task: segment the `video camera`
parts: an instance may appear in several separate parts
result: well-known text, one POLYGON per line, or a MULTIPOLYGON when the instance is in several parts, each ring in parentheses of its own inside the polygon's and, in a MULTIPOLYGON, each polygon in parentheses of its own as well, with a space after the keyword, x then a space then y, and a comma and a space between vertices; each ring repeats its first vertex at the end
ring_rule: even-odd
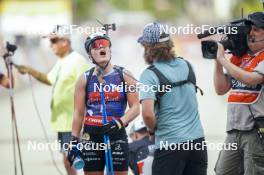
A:
POLYGON ((6 42, 6 48, 7 52, 3 55, 3 58, 6 60, 7 57, 14 55, 15 50, 16 52, 17 46, 12 44, 11 44, 8 42, 6 42))
MULTIPOLYGON (((249 33, 251 29, 251 25, 249 21, 247 19, 243 18, 243 19, 232 21, 229 25, 217 27, 214 27, 214 33, 209 30, 208 30, 201 34, 200 34, 196 36, 200 39, 213 35, 218 34, 224 34, 227 35, 220 40, 222 41, 219 41, 223 46, 225 50, 229 50, 232 54, 237 56, 241 56, 246 53, 249 49, 247 43, 247 36, 249 33), (228 33, 226 32, 229 31, 228 33)), ((203 57, 207 59, 215 59, 217 55, 218 45, 217 46, 217 41, 211 40, 206 40, 201 42, 202 46, 202 49, 203 57)))
POLYGON ((103 30, 105 30, 107 32, 109 30, 115 31, 116 29, 116 24, 114 23, 112 24, 103 24, 103 30))
POLYGON ((8 52, 14 53, 17 48, 17 46, 9 43, 10 42, 6 42, 6 48, 8 52))
POLYGON ((103 26, 103 30, 107 33, 105 34, 108 35, 108 32, 109 30, 116 31, 116 24, 115 23, 109 24, 105 24, 100 21, 97 19, 96 19, 98 23, 102 25, 103 26))

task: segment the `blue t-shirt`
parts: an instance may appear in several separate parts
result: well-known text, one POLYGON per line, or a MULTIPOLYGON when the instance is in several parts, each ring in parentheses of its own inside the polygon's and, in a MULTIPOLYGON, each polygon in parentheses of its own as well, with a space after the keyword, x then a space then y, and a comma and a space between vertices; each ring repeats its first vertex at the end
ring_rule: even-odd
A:
MULTIPOLYGON (((175 87, 171 89, 171 92, 168 92, 163 95, 159 103, 159 107, 155 105, 155 115, 157 123, 157 128, 155 132, 155 145, 156 149, 160 148, 161 143, 166 144, 175 144, 184 142, 204 137, 204 132, 200 120, 198 109, 198 105, 196 95, 195 88, 193 84, 188 83, 181 86, 175 87)), ((182 81, 187 79, 189 71, 187 63, 181 59, 177 58, 167 62, 154 62, 154 64, 158 70, 160 70, 166 77, 166 78, 172 82, 182 81)), ((153 71, 146 69, 141 75, 140 80, 144 85, 151 86, 160 84, 158 78, 153 71)), ((149 91, 143 91, 141 88, 140 95, 140 100, 148 99, 152 99, 156 101, 155 92, 149 91)))

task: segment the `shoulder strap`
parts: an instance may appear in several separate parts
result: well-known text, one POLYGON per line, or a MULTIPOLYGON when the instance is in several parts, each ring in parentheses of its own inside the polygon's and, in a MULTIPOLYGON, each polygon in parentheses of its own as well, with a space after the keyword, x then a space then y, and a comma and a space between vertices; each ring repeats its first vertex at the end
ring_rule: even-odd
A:
POLYGON ((202 89, 198 86, 197 87, 196 76, 193 69, 191 65, 188 61, 181 57, 177 57, 185 61, 187 64, 189 71, 187 81, 193 84, 195 87, 196 93, 198 89, 199 90, 202 96, 204 94, 202 89))
POLYGON ((89 71, 89 72, 88 76, 86 80, 85 91, 85 103, 86 105, 87 92, 87 88, 90 81, 92 77, 93 73, 95 69, 95 67, 92 67, 89 71))
MULTIPOLYGON (((155 66, 156 65, 151 65, 146 69, 148 69, 154 72, 158 78, 159 80, 160 86, 171 84, 171 83, 165 76, 165 75, 160 72, 155 66)), ((159 98, 163 96, 166 92, 164 91, 160 92, 157 92, 157 98, 159 98)))
MULTIPOLYGON (((160 86, 165 85, 171 85, 172 88, 179 86, 181 86, 187 83, 190 83, 189 79, 192 78, 193 75, 190 73, 190 69, 189 69, 188 78, 186 80, 174 82, 172 83, 166 78, 164 74, 163 74, 153 65, 152 65, 147 68, 147 69, 151 70, 155 73, 159 80, 160 84, 160 86)), ((163 91, 157 93, 157 97, 160 98, 167 92, 163 91)), ((189 67, 189 65, 187 62, 188 66, 189 67)), ((194 72, 192 71, 191 71, 192 73, 194 72)))
MULTIPOLYGON (((123 83, 124 86, 125 84, 125 82, 123 74, 124 67, 116 66, 114 66, 114 69, 119 73, 121 80, 123 83)), ((87 81, 86 84, 86 89, 87 87, 87 86, 90 81, 92 76, 95 69, 95 67, 94 67, 89 70, 89 74, 86 81, 87 81)))
POLYGON ((193 69, 191 65, 188 61, 183 59, 187 64, 189 71, 187 80, 193 84, 196 85, 196 77, 193 69))
POLYGON ((157 76, 159 80, 160 84, 170 84, 170 82, 165 76, 165 75, 160 72, 155 66, 156 65, 151 65, 146 69, 148 69, 154 72, 157 76))
POLYGON ((125 82, 123 74, 124 69, 125 68, 120 66, 114 65, 114 67, 113 68, 119 73, 121 80, 123 83, 124 86, 125 84, 125 82))
MULTIPOLYGON (((126 94, 126 83, 124 79, 124 74, 123 70, 124 72, 124 67, 115 65, 114 66, 113 68, 119 73, 121 80, 121 81, 123 85, 123 90, 125 93, 126 94)), ((125 100, 127 100, 127 98, 125 94, 125 100)))
POLYGON ((88 83, 89 82, 90 82, 92 76, 95 69, 95 67, 94 67, 89 70, 89 74, 87 78, 87 85, 88 83))
MULTIPOLYGON (((184 58, 179 57, 178 58, 183 60, 187 63, 188 69, 188 76, 186 80, 175 82, 171 83, 165 76, 165 75, 160 72, 155 66, 156 65, 151 65, 146 69, 148 69, 154 72, 158 78, 161 86, 164 85, 171 85, 172 88, 179 86, 181 86, 187 83, 192 83, 195 87, 196 93, 198 88, 200 92, 202 96, 203 95, 203 91, 196 85, 196 78, 195 74, 191 65, 188 61, 183 59, 184 58)), ((158 98, 162 97, 166 92, 165 91, 163 92, 158 92, 157 95, 158 98)))

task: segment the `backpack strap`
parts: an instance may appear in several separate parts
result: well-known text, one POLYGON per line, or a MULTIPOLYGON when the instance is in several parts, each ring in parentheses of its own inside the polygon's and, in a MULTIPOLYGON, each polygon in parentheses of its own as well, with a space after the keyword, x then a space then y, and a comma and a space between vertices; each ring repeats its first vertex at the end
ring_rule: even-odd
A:
MULTIPOLYGON (((125 68, 121 66, 114 65, 113 69, 114 68, 119 74, 121 79, 121 81, 123 85, 123 90, 125 93, 126 94, 126 82, 124 78, 124 70, 125 68)), ((127 100, 127 98, 125 94, 125 100, 127 100)))
MULTIPOLYGON (((154 65, 150 65, 147 69, 148 69, 154 72, 158 78, 159 80, 160 86, 167 85, 171 84, 171 83, 165 76, 165 75, 160 72, 154 65)), ((157 92, 156 96, 158 97, 156 98, 160 98, 167 92, 163 91, 161 92, 157 92)))
POLYGON ((197 87, 196 77, 193 69, 190 63, 186 60, 180 57, 182 59, 186 62, 189 70, 187 81, 191 83, 195 86, 195 90, 197 94, 197 90, 199 90, 201 95, 202 95, 204 94, 202 89, 198 86, 197 87))
POLYGON ((114 66, 113 68, 119 73, 121 80, 123 83, 123 85, 125 85, 124 74, 123 76, 124 67, 119 66, 115 65, 114 66))
POLYGON ((93 73, 95 69, 95 67, 92 67, 89 71, 89 72, 88 76, 86 80, 85 91, 85 103, 86 105, 87 92, 87 88, 92 77, 93 73))
MULTIPOLYGON (((122 81, 124 86, 125 86, 125 82, 123 74, 124 67, 114 65, 116 66, 112 67, 119 73, 121 79, 121 83, 122 81)), ((95 69, 95 67, 93 67, 89 70, 89 74, 86 80, 86 90, 88 85, 88 84, 90 81, 92 77, 93 73, 95 69)))
POLYGON ((89 81, 90 82, 91 79, 94 71, 95 69, 95 67, 94 67, 89 70, 89 74, 87 80, 87 85, 89 81))
MULTIPOLYGON (((186 80, 179 81, 171 83, 165 76, 165 75, 160 72, 155 66, 156 65, 151 65, 146 69, 148 69, 154 72, 158 78, 160 83, 160 86, 166 85, 170 85, 172 88, 176 87, 181 86, 188 83, 192 83, 195 87, 196 93, 198 88, 199 92, 200 90, 201 95, 203 95, 203 91, 196 85, 196 77, 192 67, 190 63, 182 58, 180 57, 177 58, 184 60, 187 64, 188 68, 188 76, 186 80)), ((158 92, 156 95, 157 99, 161 98, 166 92, 167 91, 162 91, 164 92, 158 92)))

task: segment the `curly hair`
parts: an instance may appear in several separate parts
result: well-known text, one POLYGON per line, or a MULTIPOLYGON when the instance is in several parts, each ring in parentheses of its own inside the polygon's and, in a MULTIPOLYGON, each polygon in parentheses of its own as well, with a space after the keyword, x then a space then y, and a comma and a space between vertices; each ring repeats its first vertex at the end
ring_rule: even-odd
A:
POLYGON ((172 41, 170 40, 164 42, 153 44, 147 44, 145 43, 141 45, 143 45, 145 49, 144 54, 144 58, 147 64, 153 64, 154 61, 169 61, 175 59, 175 55, 176 56, 173 50, 174 45, 172 41))

